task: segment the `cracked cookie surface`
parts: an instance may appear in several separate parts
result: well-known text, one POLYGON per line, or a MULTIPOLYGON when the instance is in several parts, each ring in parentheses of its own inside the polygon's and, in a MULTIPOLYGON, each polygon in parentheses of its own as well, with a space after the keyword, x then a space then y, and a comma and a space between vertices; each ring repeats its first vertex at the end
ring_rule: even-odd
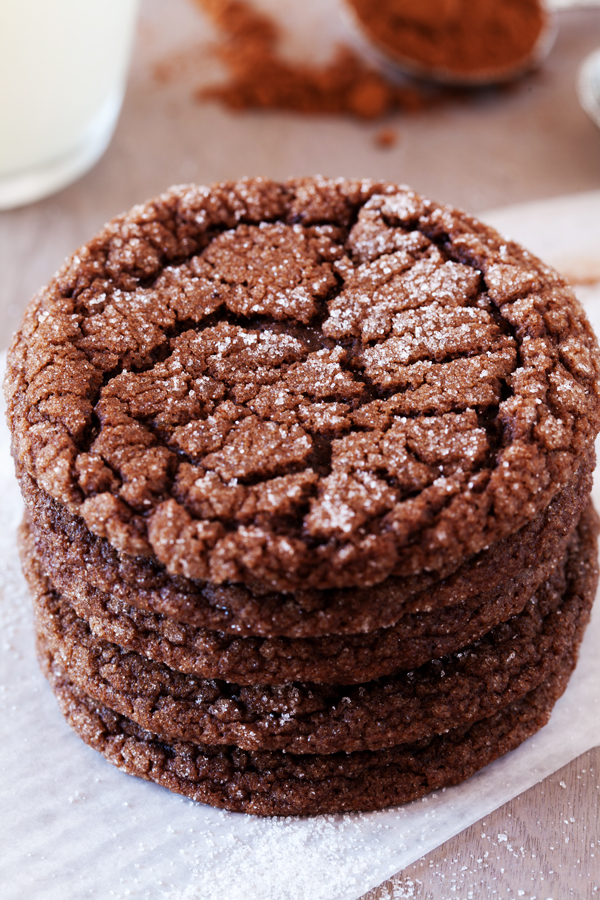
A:
POLYGON ((584 314, 565 282, 536 259, 466 214, 427 201, 405 188, 383 183, 299 179, 280 184, 258 179, 203 188, 179 187, 113 221, 76 254, 31 304, 10 351, 6 383, 15 457, 38 485, 125 557, 156 557, 170 574, 218 585, 254 582, 275 590, 363 586, 453 565, 529 523, 574 476, 600 425, 597 346, 584 314))

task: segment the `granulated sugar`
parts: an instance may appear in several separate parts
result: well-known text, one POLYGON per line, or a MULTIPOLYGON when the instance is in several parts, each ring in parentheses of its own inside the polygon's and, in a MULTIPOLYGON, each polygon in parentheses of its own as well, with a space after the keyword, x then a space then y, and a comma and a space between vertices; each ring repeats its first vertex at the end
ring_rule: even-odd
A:
POLYGON ((268 822, 255 820, 242 841, 231 832, 224 847, 222 839, 217 843, 208 831, 195 835, 195 843, 213 847, 211 857, 215 864, 208 875, 205 865, 192 868, 190 884, 182 891, 171 891, 164 894, 165 900, 245 900, 253 896, 262 900, 282 900, 289 897, 295 900, 330 900, 335 897, 359 896, 364 888, 364 881, 374 860, 384 865, 388 852, 385 846, 379 846, 373 840, 369 841, 369 853, 365 855, 364 816, 343 817, 321 817, 311 820, 274 819, 268 822), (343 858, 355 861, 351 871, 339 862, 343 858))

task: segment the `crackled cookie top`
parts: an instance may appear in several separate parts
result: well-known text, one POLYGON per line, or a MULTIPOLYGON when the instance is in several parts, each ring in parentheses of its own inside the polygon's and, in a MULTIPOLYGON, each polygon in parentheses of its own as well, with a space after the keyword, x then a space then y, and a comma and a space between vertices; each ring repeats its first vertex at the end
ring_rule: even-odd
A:
POLYGON ((214 583, 260 583, 283 590, 369 585, 395 575, 442 569, 523 526, 571 479, 599 429, 598 350, 582 310, 562 279, 529 254, 464 213, 426 201, 408 189, 389 184, 301 179, 279 184, 259 179, 207 187, 181 186, 111 222, 67 264, 31 304, 10 352, 7 385, 15 456, 44 491, 82 517, 90 530, 127 556, 156 556, 171 574, 214 583))

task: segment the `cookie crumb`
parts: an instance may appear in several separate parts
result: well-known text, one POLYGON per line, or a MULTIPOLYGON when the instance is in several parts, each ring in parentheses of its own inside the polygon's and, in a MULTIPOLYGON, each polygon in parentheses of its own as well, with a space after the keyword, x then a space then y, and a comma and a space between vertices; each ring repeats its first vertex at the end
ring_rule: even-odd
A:
POLYGON ((393 128, 385 128, 378 131, 374 136, 374 142, 377 147, 381 149, 391 149, 396 146, 399 140, 399 133, 393 128))

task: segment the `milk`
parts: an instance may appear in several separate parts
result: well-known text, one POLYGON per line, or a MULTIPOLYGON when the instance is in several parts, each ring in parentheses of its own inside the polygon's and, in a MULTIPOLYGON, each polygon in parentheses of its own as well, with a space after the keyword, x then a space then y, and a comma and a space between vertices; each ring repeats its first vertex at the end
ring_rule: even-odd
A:
POLYGON ((68 183, 92 165, 104 150, 112 135, 121 105, 137 9, 137 0, 0 0, 0 208, 6 208, 36 199, 68 183))

